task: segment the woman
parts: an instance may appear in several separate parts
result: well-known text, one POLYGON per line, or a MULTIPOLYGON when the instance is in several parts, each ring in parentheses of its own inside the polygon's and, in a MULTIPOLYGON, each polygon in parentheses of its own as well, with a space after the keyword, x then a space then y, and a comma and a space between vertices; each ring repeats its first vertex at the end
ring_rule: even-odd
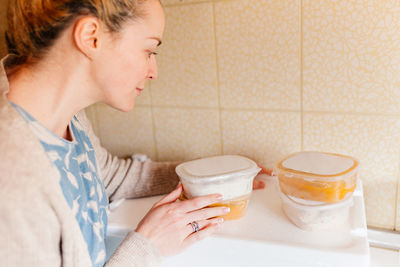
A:
POLYGON ((159 0, 66 0, 60 1, 38 0, 10 0, 7 17, 8 21, 6 37, 10 55, 2 60, 0 75, 0 146, 2 152, 0 158, 0 206, 1 266, 130 266, 157 266, 164 257, 178 252, 194 242, 212 234, 223 221, 215 216, 226 214, 229 209, 222 207, 204 208, 221 200, 219 195, 212 195, 181 202, 176 202, 182 191, 175 173, 176 164, 141 162, 129 159, 124 160, 111 156, 101 145, 82 109, 96 102, 103 102, 121 111, 128 111, 133 108, 135 97, 141 94, 146 80, 157 78, 156 49, 161 43, 164 26, 164 13, 159 0), (107 226, 107 202, 122 198, 139 197, 166 193, 172 191, 169 195, 154 205, 135 230, 130 233, 106 264, 104 242, 107 226), (200 231, 193 227, 194 220, 198 224, 200 231))

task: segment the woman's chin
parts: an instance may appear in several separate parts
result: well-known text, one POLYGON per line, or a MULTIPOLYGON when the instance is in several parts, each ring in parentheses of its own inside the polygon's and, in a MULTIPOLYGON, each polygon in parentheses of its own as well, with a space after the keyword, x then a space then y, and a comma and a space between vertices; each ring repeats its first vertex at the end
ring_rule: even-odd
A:
POLYGON ((134 106, 134 101, 130 101, 132 102, 124 102, 109 104, 108 105, 113 108, 123 112, 128 112, 132 110, 134 106))

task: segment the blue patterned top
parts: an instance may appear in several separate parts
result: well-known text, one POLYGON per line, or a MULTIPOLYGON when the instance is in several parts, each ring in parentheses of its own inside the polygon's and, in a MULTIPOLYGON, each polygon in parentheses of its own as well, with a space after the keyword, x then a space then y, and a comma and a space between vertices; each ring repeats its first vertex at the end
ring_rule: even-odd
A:
POLYGON ((10 103, 19 113, 28 124, 31 129, 39 139, 49 158, 60 174, 59 181, 62 191, 67 202, 72 210, 79 225, 90 255, 93 266, 97 267, 104 265, 106 258, 105 245, 108 217, 108 199, 102 181, 99 179, 93 146, 75 115, 69 125, 74 140, 70 142, 56 135, 35 119, 26 111, 14 103, 10 103))

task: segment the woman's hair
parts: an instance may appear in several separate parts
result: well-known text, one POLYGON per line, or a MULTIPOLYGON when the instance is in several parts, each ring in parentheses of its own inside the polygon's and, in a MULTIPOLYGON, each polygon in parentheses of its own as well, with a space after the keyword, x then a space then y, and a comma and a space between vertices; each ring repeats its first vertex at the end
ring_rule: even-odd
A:
POLYGON ((52 45, 59 35, 65 29, 80 15, 91 15, 96 17, 104 23, 110 32, 118 32, 121 28, 124 22, 133 19, 141 18, 145 16, 143 7, 143 3, 150 0, 9 0, 7 14, 7 27, 5 36, 9 54, 15 54, 14 66, 26 63, 32 60, 40 59, 52 45))

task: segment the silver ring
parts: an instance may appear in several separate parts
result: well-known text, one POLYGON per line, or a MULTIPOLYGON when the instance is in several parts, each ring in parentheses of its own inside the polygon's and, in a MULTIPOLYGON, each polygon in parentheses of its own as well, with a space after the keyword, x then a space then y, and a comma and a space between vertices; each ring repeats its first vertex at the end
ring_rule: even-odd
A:
POLYGON ((193 233, 198 232, 200 229, 198 223, 195 221, 194 221, 190 223, 193 229, 193 233))

